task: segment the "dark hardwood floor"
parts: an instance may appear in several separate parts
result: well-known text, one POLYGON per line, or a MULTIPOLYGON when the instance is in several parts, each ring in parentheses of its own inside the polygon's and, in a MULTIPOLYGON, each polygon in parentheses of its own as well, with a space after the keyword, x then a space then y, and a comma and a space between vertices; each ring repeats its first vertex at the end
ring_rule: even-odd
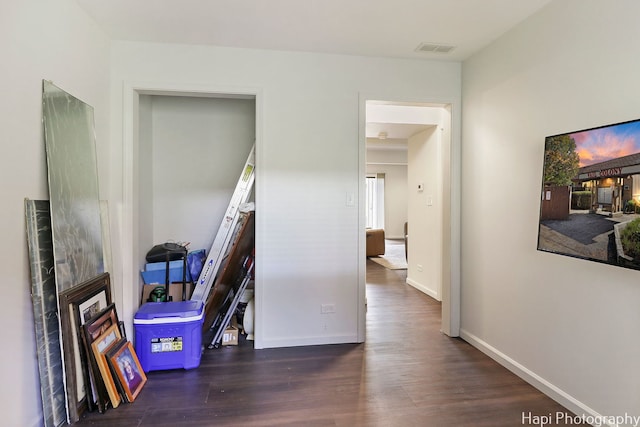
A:
POLYGON ((333 345, 254 350, 251 343, 242 339, 239 346, 205 351, 199 368, 190 371, 178 370, 149 373, 147 383, 135 402, 107 410, 104 414, 87 413, 77 425, 112 426, 400 426, 508 426, 535 425, 535 418, 523 419, 523 415, 534 417, 568 411, 462 340, 448 337, 440 333, 440 304, 405 283, 406 270, 389 270, 367 260, 367 343, 361 344, 333 345))

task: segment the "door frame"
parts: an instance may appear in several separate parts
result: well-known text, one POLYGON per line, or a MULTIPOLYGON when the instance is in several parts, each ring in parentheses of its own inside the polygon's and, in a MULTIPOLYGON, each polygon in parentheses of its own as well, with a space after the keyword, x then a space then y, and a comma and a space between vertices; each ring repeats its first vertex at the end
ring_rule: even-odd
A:
MULTIPOLYGON (((443 232, 442 281, 441 291, 442 301, 441 331, 448 336, 457 337, 460 333, 460 227, 461 175, 461 139, 460 135, 461 121, 459 102, 451 99, 419 98, 386 94, 359 93, 359 102, 359 206, 365 205, 366 151, 366 101, 381 101, 393 104, 410 104, 429 105, 446 108, 450 113, 449 158, 448 170, 449 174, 449 201, 443 207, 443 219, 445 226, 443 232)), ((366 253, 365 212, 361 208, 359 213, 358 302, 358 340, 364 343, 366 336, 366 253)))
MULTIPOLYGON (((121 277, 122 281, 121 304, 125 319, 132 319, 137 309, 141 289, 138 267, 140 261, 138 257, 139 249, 137 242, 138 231, 138 213, 137 198, 138 178, 136 170, 138 159, 139 137, 139 95, 150 95, 221 98, 250 97, 255 99, 255 132, 256 166, 261 163, 262 147, 263 93, 262 88, 250 87, 204 86, 178 83, 136 82, 125 81, 123 86, 122 191, 122 206, 120 210, 121 222, 121 252, 122 266, 121 277)), ((264 246, 262 235, 259 231, 263 226, 260 215, 256 215, 256 226, 255 248, 256 252, 255 269, 260 270, 260 254, 264 246)), ((263 313, 262 306, 262 288, 259 284, 260 278, 256 275, 256 290, 254 294, 255 306, 255 324, 260 326, 263 313)), ((254 196, 258 207, 263 182, 261 170, 258 166, 255 171, 254 196)), ((255 328, 254 348, 263 348, 263 340, 260 328, 255 328)), ((132 327, 131 322, 126 322, 128 329, 132 327)))

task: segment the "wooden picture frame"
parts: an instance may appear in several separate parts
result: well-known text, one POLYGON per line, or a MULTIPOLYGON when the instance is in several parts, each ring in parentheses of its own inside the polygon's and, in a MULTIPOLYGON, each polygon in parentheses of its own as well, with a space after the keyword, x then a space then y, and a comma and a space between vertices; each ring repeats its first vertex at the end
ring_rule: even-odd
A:
POLYGON ((112 347, 107 353, 107 360, 112 369, 115 373, 120 385, 123 390, 127 400, 133 402, 147 381, 147 378, 136 354, 133 345, 128 340, 122 340, 124 341, 121 345, 112 347))
POLYGON ((105 355, 106 361, 117 389, 123 401, 128 401, 127 396, 118 376, 117 372, 110 360, 110 356, 113 352, 117 351, 121 348, 126 344, 128 340, 124 337, 123 337, 109 348, 105 355))
POLYGON ((109 273, 103 273, 72 288, 59 293, 59 307, 66 394, 67 399, 69 423, 77 422, 84 411, 94 409, 94 401, 90 386, 90 377, 88 359, 81 344, 82 340, 81 328, 85 321, 85 316, 95 311, 101 311, 112 303, 110 280, 109 273))
POLYGON ((121 402, 121 398, 117 390, 115 383, 108 366, 105 355, 107 351, 121 339, 121 335, 117 323, 107 328, 105 332, 98 337, 91 345, 92 350, 111 403, 113 408, 117 408, 121 402))
POLYGON ((92 388, 99 413, 103 413, 106 409, 110 399, 100 372, 95 355, 93 353, 91 346, 94 341, 112 325, 119 325, 115 304, 112 303, 99 313, 87 321, 83 326, 83 346, 86 354, 87 354, 90 367, 90 375, 92 388))

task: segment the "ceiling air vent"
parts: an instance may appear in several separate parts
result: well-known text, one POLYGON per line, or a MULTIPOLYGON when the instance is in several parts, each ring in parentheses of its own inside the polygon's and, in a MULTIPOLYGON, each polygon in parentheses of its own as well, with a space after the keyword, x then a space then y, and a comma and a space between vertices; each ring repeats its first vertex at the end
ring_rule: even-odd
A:
POLYGON ((455 46, 446 45, 434 43, 421 43, 415 50, 416 52, 439 53, 448 53, 455 49, 455 46))

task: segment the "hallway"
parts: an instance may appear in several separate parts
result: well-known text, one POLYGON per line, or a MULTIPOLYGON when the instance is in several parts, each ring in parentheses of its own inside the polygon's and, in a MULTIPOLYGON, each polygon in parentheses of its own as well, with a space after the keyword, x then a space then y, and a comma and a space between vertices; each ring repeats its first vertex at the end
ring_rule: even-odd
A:
MULTIPOLYGON (((523 425, 523 415, 544 416, 565 413, 565 409, 460 339, 452 339, 440 333, 440 304, 405 283, 406 270, 389 270, 367 260, 367 343, 254 350, 252 344, 241 339, 240 346, 205 351, 200 368, 189 371, 150 372, 147 385, 133 404, 124 404, 103 414, 89 413, 77 425, 116 426, 331 426, 347 427, 360 426, 463 426, 510 427, 523 425)), ((535 422, 525 420, 525 426, 535 422)))

